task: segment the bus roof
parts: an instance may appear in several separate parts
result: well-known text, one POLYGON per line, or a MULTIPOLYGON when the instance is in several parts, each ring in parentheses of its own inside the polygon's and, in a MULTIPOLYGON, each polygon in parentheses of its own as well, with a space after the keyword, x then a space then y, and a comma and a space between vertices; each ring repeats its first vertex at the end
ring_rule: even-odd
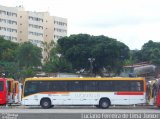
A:
POLYGON ((6 78, 0 77, 1 82, 2 81, 7 79, 6 78))
POLYGON ((15 80, 14 79, 14 83, 19 83, 19 81, 15 80))
POLYGON ((7 78, 8 81, 13 81, 15 80, 11 78, 7 78))
POLYGON ((33 80, 31 81, 42 80, 145 80, 145 78, 141 77, 131 77, 133 78, 129 77, 111 77, 99 78, 95 77, 89 78, 90 77, 84 78, 75 78, 71 77, 73 78, 69 77, 71 78, 67 77, 69 78, 54 77, 34 77, 32 78, 26 78, 25 81, 29 81, 33 80))

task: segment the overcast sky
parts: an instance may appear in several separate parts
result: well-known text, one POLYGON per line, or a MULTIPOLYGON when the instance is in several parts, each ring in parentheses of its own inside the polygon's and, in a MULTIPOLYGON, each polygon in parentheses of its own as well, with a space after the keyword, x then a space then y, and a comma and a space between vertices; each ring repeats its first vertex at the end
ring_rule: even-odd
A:
POLYGON ((68 36, 72 34, 86 33, 92 35, 103 35, 111 37, 116 39, 126 44, 131 49, 141 49, 142 45, 150 40, 152 40, 156 42, 160 42, 160 0, 0 0, 0 5, 10 6, 8 7, 23 5, 26 10, 39 12, 40 11, 49 11, 51 16, 56 16, 63 17, 68 19, 68 36))

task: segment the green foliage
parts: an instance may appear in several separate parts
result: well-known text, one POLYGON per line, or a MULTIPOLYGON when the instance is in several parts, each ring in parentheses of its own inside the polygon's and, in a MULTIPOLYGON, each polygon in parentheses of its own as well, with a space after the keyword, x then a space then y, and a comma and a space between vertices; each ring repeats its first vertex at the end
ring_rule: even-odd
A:
POLYGON ((62 56, 58 56, 57 48, 52 48, 52 50, 50 52, 50 57, 49 61, 44 64, 43 66, 43 70, 47 72, 71 72, 72 70, 72 65, 62 56))
POLYGON ((33 76, 35 73, 35 69, 32 67, 36 67, 41 65, 41 60, 42 56, 41 53, 41 49, 35 46, 30 43, 24 43, 20 45, 12 42, 8 40, 3 39, 5 38, 0 38, 0 73, 6 73, 7 78, 8 77, 11 77, 19 80, 24 78, 27 77, 33 76))
POLYGON ((9 77, 13 77, 15 76, 15 72, 17 72, 17 66, 18 68, 16 61, 15 56, 16 58, 16 51, 18 47, 18 44, 12 42, 8 40, 3 39, 5 38, 0 37, 0 73, 4 72, 2 73, 4 73, 9 77))
POLYGON ((73 68, 79 70, 83 68, 88 69, 90 68, 90 64, 89 63, 88 58, 95 58, 94 65, 94 70, 97 72, 101 70, 102 68, 107 67, 111 67, 112 71, 119 72, 119 70, 123 63, 129 56, 129 48, 124 44, 114 39, 108 37, 102 36, 91 36, 87 34, 80 34, 76 35, 70 35, 72 36, 62 38, 58 40, 59 50, 60 53, 72 64, 73 68))
POLYGON ((48 62, 50 58, 50 52, 55 45, 55 42, 53 40, 50 42, 42 42, 43 50, 44 56, 45 54, 44 61, 44 62, 48 62))
POLYGON ((22 76, 25 78, 28 77, 32 77, 36 75, 34 74, 36 74, 34 69, 30 67, 26 67, 28 68, 22 68, 24 69, 20 72, 22 72, 22 76))
POLYGON ((160 57, 159 59, 160 55, 160 42, 154 42, 150 40, 150 41, 144 44, 141 51, 141 54, 143 58, 142 60, 145 61, 147 61, 157 65, 160 65, 160 57))
POLYGON ((140 50, 130 50, 129 57, 127 60, 126 59, 124 65, 131 65, 141 62, 143 62, 142 58, 143 60, 143 58, 140 50))
POLYGON ((17 66, 16 62, 10 62, 4 61, 0 61, 0 72, 3 73, 1 72, 5 73, 8 77, 10 77, 14 78, 16 75, 16 73, 18 69, 18 64, 17 66))
POLYGON ((34 45, 29 42, 24 42, 26 43, 21 44, 18 49, 17 52, 17 60, 19 64, 20 67, 34 67, 41 66, 41 59, 42 57, 41 48, 38 47, 34 45))
POLYGON ((12 61, 11 62, 15 61, 16 50, 18 46, 19 45, 8 40, 3 39, 5 38, 0 37, 0 61, 10 61, 8 62, 12 61))

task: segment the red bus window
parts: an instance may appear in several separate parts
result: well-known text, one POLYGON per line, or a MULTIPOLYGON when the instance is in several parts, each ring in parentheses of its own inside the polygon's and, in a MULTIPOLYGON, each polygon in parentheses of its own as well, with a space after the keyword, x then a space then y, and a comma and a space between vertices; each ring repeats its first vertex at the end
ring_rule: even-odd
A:
POLYGON ((4 82, 0 81, 0 91, 3 91, 3 83, 4 82))

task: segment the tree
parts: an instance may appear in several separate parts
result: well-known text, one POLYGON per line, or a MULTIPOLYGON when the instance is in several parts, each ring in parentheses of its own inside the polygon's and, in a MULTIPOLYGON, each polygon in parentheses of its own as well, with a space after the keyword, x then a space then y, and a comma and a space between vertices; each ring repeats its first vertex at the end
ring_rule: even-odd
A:
POLYGON ((18 44, 16 43, 14 43, 8 40, 6 40, 2 37, 0 37, 0 73, 5 73, 7 77, 14 77, 16 72, 17 72, 17 68, 16 57, 16 51, 18 47, 18 44))
POLYGON ((151 40, 149 41, 142 46, 141 54, 143 58, 143 61, 147 61, 152 63, 156 65, 160 65, 160 58, 159 60, 160 54, 160 42, 154 42, 151 40))
POLYGON ((11 60, 11 62, 15 61, 16 57, 15 59, 16 52, 16 48, 17 50, 18 44, 16 43, 14 43, 8 40, 6 40, 2 37, 0 37, 0 61, 10 62, 11 60))
POLYGON ((141 62, 143 62, 142 58, 143 59, 141 52, 141 50, 130 50, 129 54, 129 58, 125 61, 124 65, 131 65, 141 62))
POLYGON ((143 59, 143 61, 146 61, 151 63, 157 66, 156 75, 158 75, 160 71, 160 42, 154 42, 151 40, 149 41, 142 46, 141 52, 143 59))
POLYGON ((110 67, 111 70, 115 72, 119 72, 120 68, 122 65, 125 59, 127 59, 129 56, 129 48, 124 44, 120 42, 115 39, 110 38, 105 36, 91 36, 87 34, 80 34, 76 35, 70 35, 72 36, 62 38, 58 40, 59 50, 59 51, 72 65, 74 69, 79 70, 83 68, 88 69, 90 68, 90 64, 89 63, 88 58, 95 58, 95 60, 93 63, 94 70, 95 72, 99 72, 104 68, 110 67))
POLYGON ((41 66, 41 59, 42 57, 41 48, 38 47, 34 45, 29 42, 24 42, 26 43, 21 44, 17 51, 17 60, 19 64, 20 67, 36 67, 41 66))
POLYGON ((60 53, 58 57, 58 52, 57 51, 58 47, 53 47, 50 52, 50 55, 48 56, 50 56, 48 61, 44 63, 46 64, 43 65, 43 70, 47 72, 71 72, 72 71, 72 67, 70 63, 69 63, 60 53))
POLYGON ((42 42, 43 50, 44 62, 48 62, 50 57, 50 52, 53 47, 55 47, 55 42, 53 40, 50 42, 42 42))
POLYGON ((5 38, 0 38, 0 72, 6 73, 6 77, 10 77, 14 78, 18 80, 23 79, 26 77, 34 76, 35 72, 35 67, 40 66, 41 66, 41 57, 42 59, 41 49, 36 46, 35 46, 28 42, 21 44, 20 45, 16 43, 12 42, 8 40, 3 39, 5 38))

